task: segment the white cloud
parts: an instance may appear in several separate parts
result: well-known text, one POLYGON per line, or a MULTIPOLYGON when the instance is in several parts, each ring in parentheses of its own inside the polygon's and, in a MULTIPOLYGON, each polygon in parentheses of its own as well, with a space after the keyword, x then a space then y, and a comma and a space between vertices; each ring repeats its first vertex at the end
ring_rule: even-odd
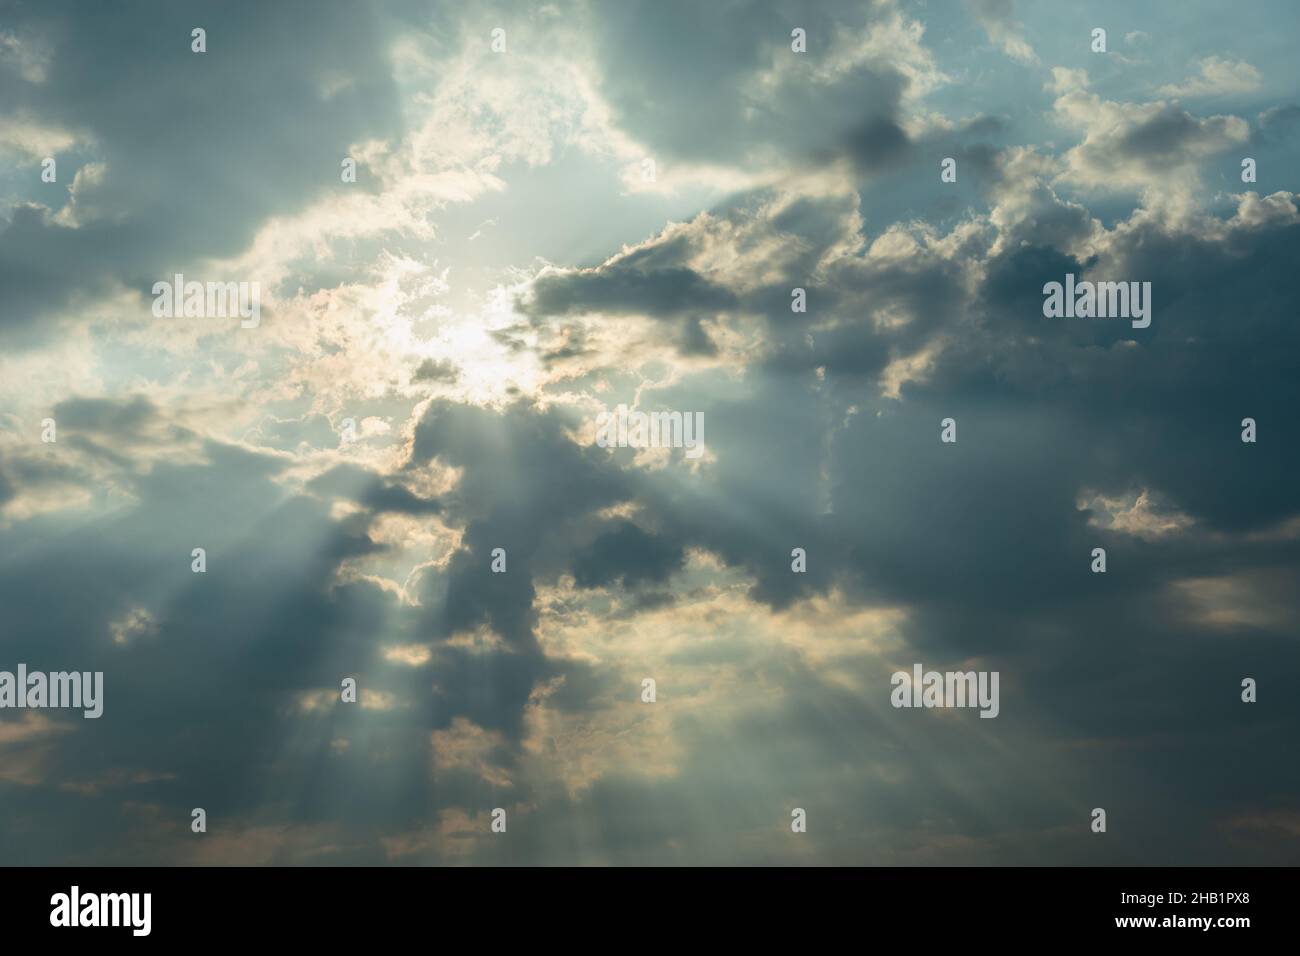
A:
POLYGON ((16 157, 21 161, 34 161, 54 156, 85 142, 84 138, 71 131, 25 114, 18 113, 0 116, 0 155, 9 154, 16 157))
POLYGON ((1259 88, 1262 82, 1261 74, 1255 67, 1243 61, 1232 61, 1216 56, 1209 56, 1199 62, 1199 72, 1177 84, 1167 84, 1159 88, 1158 94, 1168 97, 1189 97, 1251 92, 1259 88))
POLYGON ((1065 127, 1082 132, 1083 140, 1064 154, 1065 168, 1056 179, 1078 187, 1107 191, 1131 190, 1141 193, 1144 206, 1163 208, 1171 218, 1187 218, 1196 204, 1194 198, 1200 191, 1199 165, 1209 157, 1247 142, 1250 133, 1248 121, 1233 115, 1196 116, 1175 103, 1163 100, 1142 103, 1109 101, 1087 91, 1087 75, 1081 71, 1055 69, 1050 87, 1059 94, 1053 105, 1055 119, 1065 127))
POLYGON ((991 41, 1000 46, 1005 54, 1018 62, 1028 65, 1036 65, 1040 63, 1039 59, 1032 48, 1022 35, 1023 26, 1013 18, 1013 5, 1011 0, 973 0, 972 8, 976 18, 985 31, 991 41))

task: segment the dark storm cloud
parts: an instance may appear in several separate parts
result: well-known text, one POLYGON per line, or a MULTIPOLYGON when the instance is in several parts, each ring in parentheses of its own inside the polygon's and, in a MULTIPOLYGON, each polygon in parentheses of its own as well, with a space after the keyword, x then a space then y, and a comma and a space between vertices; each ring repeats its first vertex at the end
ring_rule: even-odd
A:
POLYGON ((604 586, 617 581, 629 586, 642 582, 663 583, 672 571, 680 567, 684 558, 683 550, 664 543, 629 522, 622 522, 612 530, 602 533, 585 552, 579 555, 574 562, 575 579, 580 587, 604 586))
MULTIPOLYGON (((371 583, 334 581, 341 562, 380 550, 365 532, 367 516, 383 511, 429 515, 441 506, 412 495, 396 482, 354 466, 338 466, 309 484, 309 491, 352 497, 367 513, 333 521, 325 502, 293 494, 273 482, 286 461, 209 441, 201 446, 205 464, 158 464, 143 474, 119 474, 138 503, 95 524, 62 526, 51 520, 0 532, 6 555, 0 589, 7 606, 21 599, 25 610, 4 620, 3 644, 10 659, 106 672, 106 714, 99 722, 73 722, 42 764, 45 780, 84 787, 79 812, 87 821, 64 831, 70 841, 110 827, 145 828, 141 859, 175 859, 193 806, 204 806, 215 820, 255 823, 272 808, 262 802, 268 792, 289 803, 299 824, 338 821, 332 793, 348 793, 358 773, 368 778, 367 792, 348 795, 352 822, 398 828, 418 825, 433 798, 427 733, 462 717, 517 740, 526 701, 538 682, 560 676, 567 682, 556 703, 575 708, 595 690, 591 666, 541 655, 535 645, 527 548, 508 522, 494 523, 490 514, 518 503, 488 495, 471 503, 490 517, 467 531, 468 550, 454 562, 441 617, 448 634, 475 627, 482 614, 514 646, 502 653, 439 647, 430 667, 396 672, 379 660, 378 634, 397 641, 425 638, 426 626, 371 583), (399 708, 364 717, 336 709, 339 680, 345 674, 357 677, 363 704, 368 693, 395 693, 399 708), (370 758, 345 752, 322 764, 335 735, 366 740, 371 733, 384 742, 370 758), (513 574, 487 575, 485 535, 510 547, 513 574), (297 695, 322 690, 329 702, 321 716, 299 714, 297 695), (159 805, 158 821, 131 820, 123 799, 159 805), (14 548, 17 534, 51 542, 36 558, 14 548), (116 643, 114 624, 128 620, 134 607, 150 616, 116 643), (207 572, 196 575, 190 568, 192 547, 206 548, 207 572), (65 574, 82 583, 74 600, 58 596, 65 574), (481 553, 486 561, 474 568, 468 558, 481 553), (115 777, 139 783, 95 784, 115 777), (476 599, 469 585, 487 586, 476 599)), ((162 415, 146 402, 78 399, 65 403, 68 416, 95 442, 109 445, 162 415)), ((591 484, 565 456, 560 422, 518 413, 506 425, 522 436, 529 483, 547 459, 570 472, 542 485, 556 501, 569 480, 591 484)), ((13 860, 38 860, 45 825, 69 811, 66 794, 43 804, 23 792, 12 803, 29 823, 6 834, 13 860)), ((442 454, 475 469, 492 463, 483 447, 447 444, 432 419, 426 433, 442 454)), ((479 794, 479 786, 440 774, 436 799, 452 801, 479 794)), ((545 522, 534 521, 533 547, 545 533, 545 522)), ((468 409, 454 410, 475 424, 488 424, 468 409)), ((354 851, 374 860, 373 840, 354 851)), ((577 498, 569 507, 577 514, 590 505, 577 498)))
MULTIPOLYGON (((1294 469, 1295 346, 1286 330, 1285 271, 1296 226, 1281 224, 1241 232, 1224 243, 1150 227, 1125 235, 1103 266, 1154 283, 1157 305, 1152 335, 1094 333, 1041 319, 1041 275, 1078 266, 1052 250, 1015 249, 1007 263, 994 262, 980 299, 983 324, 944 329, 956 336, 927 383, 906 385, 902 404, 857 417, 835 440, 835 540, 853 573, 839 580, 863 598, 906 603, 913 611, 906 632, 922 660, 986 655, 1027 694, 1023 704, 1064 739, 1097 740, 1100 752, 1133 753, 1118 765, 1097 764, 1095 786, 1119 796, 1120 780, 1160 763, 1160 796, 1130 805, 1149 853, 1178 854, 1188 827, 1198 834, 1200 860, 1241 851, 1218 831, 1222 820, 1255 802, 1260 789, 1291 794, 1300 782, 1290 766, 1247 773, 1230 732, 1259 734, 1277 747, 1300 714, 1287 700, 1261 725, 1238 703, 1239 679, 1270 668, 1300 674, 1300 660, 1276 624, 1237 625, 1232 645, 1169 588, 1177 579, 1230 574, 1300 576, 1300 549, 1295 542, 1217 542, 1198 531, 1148 541, 1088 527, 1074 500, 1083 488, 1117 491, 1149 486, 1211 529, 1245 530, 1273 527, 1296 514, 1295 500, 1275 478, 1294 469), (1242 767, 1243 778, 1207 791, 1189 740, 1199 738, 1219 762, 1242 767), (1267 448, 1239 441, 1241 409, 1259 410, 1278 431, 1267 448), (1110 574, 1091 575, 1088 555, 1096 545, 1108 548, 1110 574), (958 421, 959 441, 951 446, 938 442, 939 419, 952 415, 958 421), (1179 804, 1176 822, 1164 815, 1167 801, 1179 804), (1116 343, 1135 336, 1136 348, 1116 343)), ((1294 612, 1294 601, 1264 591, 1258 599, 1287 621, 1294 612)))
POLYGON ((430 576, 429 585, 447 588, 446 604, 437 632, 449 636, 490 620, 506 640, 525 648, 533 647, 532 575, 555 562, 548 550, 557 544, 564 548, 566 526, 632 494, 630 484, 611 464, 601 462, 593 453, 574 444, 564 432, 570 423, 556 413, 540 414, 521 404, 500 415, 485 409, 443 401, 433 403, 416 429, 410 468, 433 461, 465 470, 465 478, 445 501, 451 517, 465 523, 465 541, 453 560, 446 582, 430 576), (508 573, 490 573, 494 548, 505 548, 508 573), (499 449, 509 450, 509 461, 500 458, 499 449))
MULTIPOLYGON (((858 601, 908 607, 907 636, 920 659, 952 662, 981 655, 1018 687, 1025 711, 1007 724, 1047 721, 1079 773, 1089 766, 1097 803, 1122 802, 1144 835, 1116 852, 1131 863, 1148 853, 1177 857, 1194 831, 1200 860, 1244 852, 1241 842, 1223 832, 1224 821, 1255 806, 1259 791, 1294 793, 1300 780, 1290 767, 1273 766, 1208 791, 1190 740, 1197 739, 1227 765, 1241 765, 1229 727, 1282 746, 1300 711, 1280 700, 1263 727, 1238 703, 1239 678, 1269 669, 1300 674, 1300 661, 1279 625, 1297 612, 1286 590, 1260 590, 1265 616, 1232 627, 1232 646, 1178 582, 1243 575, 1254 581, 1300 578, 1300 545, 1295 541, 1213 537, 1276 528, 1298 511, 1280 476, 1295 471, 1296 344, 1289 330, 1288 272, 1298 228, 1282 204, 1250 206, 1222 235, 1169 229, 1152 220, 1118 231, 1082 263, 1053 244, 1088 233, 1087 210, 1045 197, 1030 220, 1011 224, 1021 241, 990 257, 973 297, 953 264, 936 255, 903 261, 841 260, 829 281, 831 312, 845 318, 814 336, 826 354, 774 356, 741 404, 684 385, 652 400, 705 411, 721 510, 706 496, 659 498, 651 485, 639 497, 664 524, 655 541, 699 545, 755 576, 754 596, 780 608, 797 596, 842 587, 858 601), (1065 275, 1153 282, 1155 316, 1151 330, 1135 331, 1123 320, 1045 320, 1042 286, 1065 275), (1120 495, 1145 489, 1192 518, 1194 530, 1147 538, 1092 526, 1077 501, 1088 490, 1120 495), (901 403, 879 400, 880 375, 889 358, 938 336, 947 340, 927 377, 904 385, 901 403), (847 302, 862 316, 894 305, 918 317, 899 332, 851 319, 847 302), (1127 801, 1124 784, 1154 761, 1162 768, 1157 794, 1127 801), (831 516, 818 520, 816 503, 822 447, 831 447, 831 516), (1267 446, 1240 442, 1240 419, 1250 414, 1276 430, 1267 446), (826 393, 788 377, 814 363, 826 367, 826 393), (789 574, 789 548, 809 548, 809 575, 789 574), (939 443, 939 421, 952 415, 959 425, 957 445, 939 443), (1111 573, 1089 573, 1091 548, 1108 550, 1111 573), (862 410, 833 435, 826 429, 851 404, 862 410)), ((1052 798, 1025 811, 1047 830, 1087 811, 1052 798)), ((1068 842, 1061 847, 1075 859, 1118 859, 1068 842)), ((624 839, 645 851, 662 835, 625 833, 624 839)), ((1000 861, 1044 858, 991 846, 1000 861)), ((810 722, 791 716, 800 736, 814 733, 810 722)), ((1011 791, 999 788, 988 797, 1007 807, 1011 791)), ((1007 769, 1022 792, 1034 782, 1007 769)))
MULTIPOLYGON (((906 453, 886 456, 897 483, 873 483, 898 530, 882 536, 871 520, 863 530, 871 545, 852 547, 853 560, 886 598, 920 601, 937 583, 973 589, 966 600, 997 598, 979 570, 986 548, 1015 556, 1007 602, 1014 603, 1029 581, 1036 600, 1063 601, 1089 537, 1074 501, 1085 486, 1122 490, 1144 480, 1212 527, 1234 512, 1250 511, 1256 528, 1293 514, 1284 491, 1270 476, 1287 467, 1290 443, 1282 441, 1247 460, 1237 436, 1238 419, 1210 409, 1249 406, 1248 393, 1266 402, 1270 421, 1286 422, 1281 410, 1292 398, 1284 369, 1295 360, 1291 345, 1260 353, 1260 340, 1284 342, 1282 304, 1252 308, 1248 327, 1221 321, 1231 302, 1256 299, 1261 289, 1285 288, 1280 266, 1288 254, 1292 226, 1235 235, 1228 244, 1137 230, 1117 239, 1108 260, 1081 263, 1051 246, 1016 245, 990 261, 980 296, 970 302, 954 264, 935 258, 920 262, 841 261, 829 282, 834 312, 851 302, 857 315, 896 306, 918 318, 897 330, 883 330, 849 318, 816 335, 813 353, 800 357, 798 367, 825 366, 834 387, 851 394, 855 376, 873 383, 891 357, 919 347, 938 331, 957 339, 945 349, 934 374, 936 386, 905 385, 914 402, 925 402, 926 418, 905 414, 891 434, 906 453), (1119 345, 1134 333, 1122 322, 1045 322, 1041 312, 1043 282, 1092 267, 1099 277, 1130 275, 1152 278, 1166 319, 1132 351, 1119 345), (982 446, 1003 435, 990 458, 976 462, 968 493, 953 494, 945 484, 929 490, 915 474, 940 474, 940 465, 964 453, 932 446, 939 419, 959 408, 976 409, 965 425, 983 429, 974 440, 982 446), (1051 450, 1038 464, 1001 457, 1021 433, 1027 445, 1051 450), (1038 508, 1021 492, 1006 498, 1003 510, 991 510, 990 489, 1010 490, 1025 484, 1044 495, 1038 508), (916 535, 916 529, 942 521, 970 546, 969 554, 953 551, 939 532, 916 535), (1262 371, 1274 366, 1278 371, 1236 386, 1232 355, 1262 371), (1042 553, 1021 543, 1043 537, 1064 545, 1042 553), (1187 410, 1200 406, 1207 416, 1194 428, 1185 424, 1187 410), (1197 397, 1186 396, 1182 383, 1188 373, 1198 384, 1197 397), (896 502, 916 497, 918 512, 896 511, 896 502), (1143 425, 1108 430, 1113 416, 1143 425), (1032 401, 1036 414, 1011 412, 1011 405, 1032 401), (945 454, 931 466, 920 467, 917 456, 945 454), (962 315, 983 317, 964 325, 953 324, 962 315), (925 397, 934 391, 948 396, 942 404, 925 397), (1128 250, 1143 250, 1142 262, 1130 257, 1128 250)), ((1087 211, 1060 202, 1047 205, 1021 233, 1055 238, 1083 233, 1087 211)), ((744 448, 726 449, 727 421, 707 399, 712 444, 722 449, 721 462, 752 460, 744 448)), ((788 548, 729 545, 694 535, 753 570, 765 564, 754 553, 788 554, 788 548)), ((744 433, 758 437, 753 422, 781 420, 773 399, 749 410, 744 433)), ((725 476, 730 495, 743 499, 752 474, 725 476)), ((783 487, 815 486, 816 479, 781 476, 772 482, 783 487)), ((791 582, 784 558, 773 558, 771 580, 791 582)), ((695 514, 691 526, 708 528, 717 523, 695 514)), ((863 496, 846 497, 847 515, 863 496)), ((641 308, 652 316, 658 303, 649 299, 641 308)), ((778 353, 773 368, 791 367, 778 353)), ((863 462, 851 469, 860 483, 863 462)))
MULTIPOLYGON (((465 545, 441 580, 430 573, 424 595, 439 624, 434 628, 369 582, 341 583, 334 578, 342 562, 380 550, 366 532, 367 516, 386 511, 426 515, 441 508, 358 466, 338 466, 309 484, 310 492, 350 496, 368 512, 334 521, 325 502, 291 493, 274 482, 285 461, 212 442, 203 445, 205 464, 157 464, 145 474, 121 474, 138 503, 109 518, 82 526, 38 519, 20 534, 51 543, 37 555, 18 554, 14 529, 0 530, 5 555, 0 597, 25 609, 6 618, 1 633, 7 657, 40 666, 105 671, 106 716, 97 722, 72 721, 43 756, 43 788, 19 790, 8 804, 24 824, 4 827, 11 861, 37 861, 51 846, 42 840, 75 803, 79 822, 61 831, 68 843, 101 847, 104 830, 136 833, 137 860, 158 862, 184 857, 190 807, 205 806, 219 831, 266 821, 282 826, 285 807, 299 826, 338 823, 338 800, 346 802, 356 842, 334 862, 376 859, 375 831, 419 827, 431 808, 490 798, 474 773, 439 772, 435 791, 427 734, 462 718, 517 743, 527 700, 540 682, 562 678, 552 704, 562 711, 578 708, 606 682, 592 665, 542 654, 535 643, 531 563, 554 561, 540 552, 574 550, 541 516, 546 503, 576 519, 616 497, 616 472, 595 467, 563 436, 564 421, 518 409, 502 418, 468 407, 440 406, 426 418, 417 447, 468 469, 473 494, 456 496, 456 508, 480 515, 466 530, 465 545), (379 635, 396 642, 465 633, 486 622, 508 643, 499 651, 440 645, 428 666, 395 671, 379 659, 379 635), (496 428, 513 437, 526 472, 492 484, 497 461, 483 441, 482 428, 496 428), (397 695, 398 708, 376 713, 338 708, 338 681, 347 674, 358 678, 361 702, 377 692, 397 695), (512 573, 494 576, 487 569, 491 544, 508 546, 512 573), (299 694, 325 694, 322 713, 299 712, 299 694), (362 753, 346 750, 321 760, 337 736, 352 738, 362 753), (192 547, 206 548, 207 572, 197 575, 190 568, 192 547), (114 630, 137 607, 150 612, 137 626, 114 630), (68 575, 82 583, 74 599, 58 596, 68 575), (536 488, 537 508, 513 496, 524 487, 536 488), (34 796, 57 784, 72 787, 43 802, 34 796), (157 808, 134 819, 131 802, 157 808), (363 793, 353 790, 358 775, 368 780, 363 793), (588 488, 590 499, 564 493, 588 488), (511 519, 530 515, 526 528, 511 519)), ((66 403, 82 428, 100 443, 160 413, 138 401, 73 400, 66 403)), ((289 859, 317 858, 309 847, 283 850, 289 859)), ((517 756, 510 746, 495 758, 508 770, 517 756)))
MULTIPOLYGON (((1089 527, 1074 501, 1085 487, 1118 492, 1147 486, 1212 529, 1245 530, 1272 527, 1297 513, 1275 478, 1294 469, 1295 428, 1284 409, 1296 407, 1293 337, 1284 331, 1286 304, 1263 290, 1282 289, 1293 224, 1244 231, 1223 243, 1151 228, 1126 234, 1106 264, 1165 289, 1151 332, 1131 347, 1090 340, 1060 321, 1026 318, 1024 310, 1042 305, 1013 291, 1008 274, 992 268, 983 301, 986 321, 945 351, 928 383, 905 386, 905 402, 880 417, 859 416, 837 442, 835 513, 857 537, 849 557, 864 596, 906 601, 914 612, 906 631, 922 659, 987 655, 1024 687, 1026 705, 1065 739, 1105 740, 1102 750, 1136 748, 1134 758, 1100 773, 1107 787, 1159 760, 1168 799, 1181 792, 1178 824, 1204 834, 1206 859, 1226 851, 1217 822, 1255 801, 1259 789, 1294 793, 1298 780, 1292 768, 1277 766, 1207 793, 1186 741, 1201 738, 1218 760, 1238 764, 1228 727, 1260 734, 1280 746, 1284 727, 1300 717, 1291 702, 1282 702, 1262 727, 1236 702, 1240 678, 1268 668, 1297 674, 1300 661, 1276 622, 1234 627, 1232 645, 1172 585, 1180 579, 1229 575, 1300 577, 1300 549, 1295 541, 1221 541, 1198 530, 1149 540, 1089 527), (1245 445, 1239 439, 1241 408, 1257 409, 1279 430, 1270 446, 1245 445), (957 445, 938 443, 939 420, 951 414, 959 425, 957 445), (1109 574, 1089 573, 1089 551, 1099 545, 1108 549, 1109 574), (1249 318, 1227 305, 1251 301, 1249 318)), ((1177 853, 1179 831, 1154 799, 1139 810, 1152 852, 1177 853)), ((1257 598, 1281 621, 1293 615, 1293 600, 1263 591, 1257 598)), ((1040 267, 1019 269, 1025 284, 1037 283, 1040 267)))
POLYGON ((1300 227, 1286 220, 1235 230, 1221 241, 1151 226, 1124 233, 1090 275, 1100 278, 1136 278, 1153 283, 1154 317, 1149 331, 1120 328, 1125 322, 1050 320, 1041 318, 1042 283, 1079 267, 1049 250, 1022 249, 1010 254, 1018 262, 990 269, 982 300, 987 317, 987 349, 949 351, 935 376, 938 389, 975 389, 1014 401, 1018 394, 1101 433, 1105 422, 1123 425, 1097 437, 1108 450, 1089 470, 1105 471, 1109 485, 1123 480, 1124 473, 1159 485, 1180 507, 1217 528, 1241 530, 1271 525, 1294 513, 1294 501, 1271 477, 1295 467, 1294 423, 1287 411, 1300 397, 1292 370, 1300 353, 1288 329, 1287 264, 1296 253, 1300 227), (1241 418, 1269 422, 1278 440, 1252 446, 1240 443, 1241 418), (1135 348, 1116 344, 1132 337, 1135 348), (1019 341, 1031 333, 1037 344, 1019 341))
MULTIPOLYGON (((943 328, 950 341, 926 382, 905 385, 902 404, 886 403, 879 415, 858 415, 836 441, 836 513, 848 528, 861 529, 851 557, 872 592, 920 605, 931 615, 950 600, 957 610, 948 632, 954 645, 976 650, 979 632, 968 627, 975 612, 1066 603, 1077 589, 1090 547, 1100 540, 1126 561, 1128 587, 1157 589, 1176 575, 1197 571, 1203 559, 1184 537, 1156 546, 1089 530, 1073 502, 1087 488, 1119 493, 1147 485, 1209 527, 1240 530, 1273 526, 1296 512, 1294 503, 1272 478, 1296 466, 1287 408, 1295 405, 1295 347, 1284 330, 1286 303, 1260 291, 1285 288, 1284 270, 1296 227, 1290 224, 1244 231, 1225 243, 1151 228, 1126 234, 1101 266, 1154 282, 1157 306, 1150 336, 1103 321, 1045 320, 1041 314, 1042 281, 1083 267, 1053 248, 1018 247, 991 262, 978 301, 967 309, 980 320, 943 328), (1240 409, 1257 409, 1281 432, 1267 448, 1240 443, 1240 409), (939 421, 950 415, 958 420, 959 443, 948 447, 937 442, 939 421), (1231 302, 1252 301, 1250 315, 1227 320, 1231 302)), ((849 370, 831 366, 830 374, 850 395, 849 370)), ((1248 568, 1251 549, 1239 545, 1233 551, 1248 568)), ((1277 561, 1277 555, 1261 547, 1261 561, 1277 561)))
MULTIPOLYGON (((421 586, 420 632, 443 641, 487 625, 505 644, 498 649, 439 648, 439 670, 448 676, 438 681, 437 704, 440 726, 456 715, 468 715, 481 726, 518 738, 526 702, 539 681, 563 675, 571 692, 582 686, 590 666, 547 657, 537 643, 536 582, 551 581, 572 562, 585 529, 596 524, 595 512, 633 496, 635 485, 599 449, 576 446, 565 433, 573 423, 555 411, 542 413, 522 402, 500 413, 440 400, 431 405, 416 429, 409 468, 421 467, 436 458, 440 464, 463 469, 463 479, 444 501, 449 520, 464 524, 464 538, 445 572, 426 574, 421 586), (493 573, 494 550, 505 551, 506 572, 493 573)), ((610 559, 632 569, 646 557, 634 542, 605 544, 610 559)))
POLYGON ((379 630, 392 609, 390 599, 368 583, 329 588, 340 560, 375 550, 365 535, 333 523, 321 504, 288 496, 270 480, 283 463, 210 443, 205 465, 158 464, 145 476, 119 476, 130 485, 138 503, 101 520, 82 523, 42 519, 0 532, 6 558, 0 584, 8 608, 2 631, 6 659, 57 669, 103 670, 105 677, 105 714, 99 721, 71 721, 43 767, 47 788, 10 795, 34 823, 6 828, 11 861, 40 860, 43 831, 56 820, 69 821, 61 856, 89 833, 121 832, 124 799, 160 804, 162 819, 150 833, 164 842, 169 824, 187 833, 189 809, 198 805, 225 819, 254 813, 266 788, 281 789, 274 766, 296 759, 274 728, 283 727, 297 691, 338 686, 340 674, 359 673, 373 663, 366 636, 379 630), (144 782, 79 798, 80 810, 72 813, 54 785, 91 782, 124 769, 144 782), (192 573, 191 549, 206 548, 207 573, 192 573), (123 628, 137 607, 149 613, 143 623, 123 628), (38 551, 15 546, 35 540, 46 542, 38 551), (43 804, 34 796, 52 792, 57 799, 43 804))
POLYGON ((907 153, 909 142, 907 135, 897 123, 885 118, 874 118, 848 131, 844 144, 850 157, 859 168, 867 172, 892 167, 901 162, 907 153))

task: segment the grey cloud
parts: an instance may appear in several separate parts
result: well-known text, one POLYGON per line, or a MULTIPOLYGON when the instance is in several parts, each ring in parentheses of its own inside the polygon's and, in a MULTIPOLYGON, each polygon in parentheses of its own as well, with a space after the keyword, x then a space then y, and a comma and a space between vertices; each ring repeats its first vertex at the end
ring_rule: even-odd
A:
POLYGON ((843 4, 805 5, 766 2, 749 8, 737 17, 724 5, 702 8, 692 3, 634 3, 601 9, 593 22, 596 50, 609 97, 621 122, 653 149, 677 160, 700 162, 732 161, 746 166, 777 159, 825 160, 848 154, 869 168, 896 159, 907 142, 895 120, 908 79, 896 65, 878 59, 869 66, 856 66, 814 85, 799 81, 804 60, 822 61, 836 37, 866 33, 889 17, 888 7, 843 4), (796 55, 789 50, 792 26, 807 30, 809 53, 796 55), (759 94, 759 77, 775 63, 788 72, 759 94), (690 30, 680 28, 689 19, 690 30))
POLYGON ((577 556, 572 565, 578 585, 587 588, 605 585, 618 581, 629 587, 643 582, 663 583, 671 572, 680 566, 684 558, 682 550, 659 540, 629 522, 623 522, 612 529, 601 534, 587 550, 577 556))
POLYGON ((359 466, 345 464, 336 466, 310 481, 307 486, 308 490, 319 494, 334 495, 351 499, 376 512, 394 512, 408 514, 438 514, 443 508, 438 501, 419 497, 405 487, 382 476, 359 466))
MULTIPOLYGON (((91 159, 104 164, 104 174, 78 192, 78 202, 100 211, 100 217, 77 228, 60 225, 33 206, 19 206, 0 236, 0 287, 6 290, 5 326, 29 326, 56 312, 75 295, 103 292, 121 284, 147 294, 152 283, 208 258, 238 254, 268 217, 292 211, 338 184, 338 163, 351 143, 400 131, 395 93, 374 11, 368 4, 330 3, 305 8, 292 5, 263 10, 214 3, 184 9, 137 4, 100 9, 57 3, 19 5, 12 23, 48 36, 52 55, 46 83, 19 85, 8 105, 58 125, 87 130, 97 145, 91 159), (323 65, 355 82, 328 99, 321 95, 323 65), (208 34, 208 53, 191 53, 190 30, 201 20, 208 34)), ((59 182, 70 182, 74 169, 64 158, 59 182)))
POLYGON ((459 379, 459 371, 455 364, 449 361, 429 359, 425 359, 417 368, 412 377, 413 382, 427 382, 454 383, 459 379))

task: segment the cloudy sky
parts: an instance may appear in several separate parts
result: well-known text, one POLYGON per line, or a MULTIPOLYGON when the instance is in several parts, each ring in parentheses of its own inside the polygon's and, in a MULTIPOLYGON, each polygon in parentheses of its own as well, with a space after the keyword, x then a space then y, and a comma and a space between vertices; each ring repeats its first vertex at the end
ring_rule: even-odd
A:
POLYGON ((5 863, 630 864, 1295 863, 1300 857, 1300 668, 1299 338, 1294 287, 1300 245, 1300 12, 1293 3, 1116 2, 587 2, 0 3, 0 669, 103 671, 103 717, 55 709, 0 711, 0 861, 5 863), (891 707, 891 674, 913 667, 1000 673, 1000 715, 891 707), (1043 316, 1043 284, 1065 278, 1151 283, 1152 323, 1043 316), (599 447, 596 416, 618 407, 703 414, 705 450, 599 447), (258 284, 261 319, 155 316, 153 287, 174 277, 258 284))

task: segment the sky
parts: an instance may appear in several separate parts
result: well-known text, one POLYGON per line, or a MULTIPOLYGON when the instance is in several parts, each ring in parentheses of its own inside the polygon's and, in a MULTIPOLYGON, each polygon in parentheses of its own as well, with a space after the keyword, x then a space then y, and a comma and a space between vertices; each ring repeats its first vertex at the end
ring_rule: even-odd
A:
POLYGON ((364 865, 1271 865, 1300 863, 1299 500, 1300 342, 1293 285, 1300 254, 1300 8, 1293 3, 1119 2, 564 2, 0 3, 0 671, 102 673, 102 716, 70 708, 0 708, 0 862, 7 864, 364 865), (894 674, 922 671, 998 674, 999 709, 896 706, 894 674), (1145 287, 1150 320, 1045 314, 1045 285, 1068 279, 1145 287), (703 443, 609 447, 600 424, 620 407, 698 419, 703 443), (257 316, 160 308, 160 283, 245 283, 257 316))

